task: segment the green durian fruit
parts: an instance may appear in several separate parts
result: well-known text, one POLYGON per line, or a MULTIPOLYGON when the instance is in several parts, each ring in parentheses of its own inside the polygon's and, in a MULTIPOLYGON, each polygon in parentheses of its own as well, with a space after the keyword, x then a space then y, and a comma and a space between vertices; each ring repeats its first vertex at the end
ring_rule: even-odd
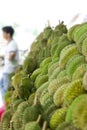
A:
POLYGON ((48 77, 50 77, 53 73, 56 68, 58 68, 59 64, 59 62, 57 62, 53 64, 49 67, 48 72, 48 77))
POLYGON ((30 77, 32 81, 35 81, 36 77, 41 73, 41 69, 39 68, 37 69, 32 73, 31 77, 30 77))
POLYGON ((77 68, 73 74, 72 80, 77 80, 75 79, 83 78, 84 74, 87 70, 87 65, 85 64, 80 65, 78 68, 77 68))
POLYGON ((41 130, 40 126, 36 123, 38 122, 33 122, 35 121, 31 122, 30 122, 25 125, 25 130, 41 130))
POLYGON ((67 119, 65 119, 67 123, 71 123, 72 121, 72 114, 74 109, 77 104, 86 98, 87 98, 87 95, 85 94, 81 94, 83 95, 78 96, 72 103, 69 107, 67 111, 66 118, 67 119))
POLYGON ((67 63, 70 59, 71 58, 73 57, 71 56, 75 56, 73 55, 78 54, 77 48, 75 44, 71 44, 73 45, 69 45, 67 46, 62 50, 60 54, 59 67, 62 69, 64 69, 67 63))
POLYGON ((67 84, 63 84, 60 88, 59 87, 53 96, 53 100, 55 105, 58 106, 62 106, 64 101, 64 92, 69 85, 69 83, 65 83, 67 84))
POLYGON ((86 58, 87 56, 87 39, 86 37, 82 44, 82 53, 86 58))
POLYGON ((53 72, 51 76, 49 77, 49 81, 51 81, 57 78, 57 76, 60 72, 61 70, 58 66, 53 72))
POLYGON ((35 82, 35 86, 38 90, 39 87, 41 87, 41 85, 48 81, 48 76, 46 75, 40 75, 36 78, 35 82))
POLYGON ((49 57, 45 59, 41 62, 40 67, 43 67, 48 64, 52 61, 51 57, 49 57))
POLYGON ((19 99, 17 100, 12 103, 13 111, 15 112, 16 111, 18 106, 19 106, 19 104, 23 102, 23 99, 19 99))
POLYGON ((85 91, 82 84, 82 79, 77 79, 79 80, 76 80, 70 83, 68 87, 66 89, 64 93, 64 104, 66 105, 70 105, 76 97, 80 96, 80 95, 85 93, 85 91))
POLYGON ((61 72, 57 75, 57 79, 61 78, 62 76, 62 78, 67 75, 66 70, 64 70, 60 71, 61 72))
POLYGON ((56 91, 56 90, 62 86, 64 84, 69 82, 69 80, 67 76, 63 77, 62 79, 62 77, 59 79, 55 79, 51 82, 50 83, 48 87, 48 91, 50 95, 53 95, 56 91))
POLYGON ((76 42, 77 47, 80 53, 82 53, 82 46, 83 42, 87 37, 87 32, 86 32, 84 33, 83 33, 79 40, 76 42))
POLYGON ((44 90, 48 88, 49 82, 45 82, 47 83, 42 84, 40 88, 37 89, 36 94, 36 95, 39 99, 41 95, 44 90))
POLYGON ((53 130, 57 128, 57 126, 63 122, 64 122, 67 109, 65 108, 61 108, 57 110, 53 113, 53 114, 50 120, 50 128, 53 130))
POLYGON ((73 42, 73 37, 75 30, 81 25, 77 24, 73 26, 68 30, 67 36, 69 40, 73 42))
POLYGON ((83 86, 86 91, 87 91, 87 73, 86 71, 83 77, 83 86))
POLYGON ((71 80, 73 75, 73 74, 78 67, 83 64, 85 59, 84 60, 84 56, 80 55, 74 55, 68 62, 66 66, 67 75, 68 75, 71 80))
POLYGON ((83 34, 86 32, 87 32, 87 23, 84 23, 82 24, 78 27, 74 33, 74 41, 77 42, 80 38, 82 35, 83 34))

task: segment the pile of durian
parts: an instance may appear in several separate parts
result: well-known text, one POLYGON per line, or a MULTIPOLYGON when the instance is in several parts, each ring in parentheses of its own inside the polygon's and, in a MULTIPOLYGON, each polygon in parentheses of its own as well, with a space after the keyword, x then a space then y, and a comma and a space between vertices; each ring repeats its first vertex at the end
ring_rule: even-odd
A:
POLYGON ((18 69, 15 73, 10 76, 11 80, 10 84, 9 89, 5 96, 6 107, 6 111, 3 115, 0 124, 0 130, 87 130, 87 23, 78 24, 72 27, 68 30, 62 21, 54 28, 49 26, 45 28, 43 32, 38 36, 32 44, 31 49, 23 64, 22 68, 18 69))

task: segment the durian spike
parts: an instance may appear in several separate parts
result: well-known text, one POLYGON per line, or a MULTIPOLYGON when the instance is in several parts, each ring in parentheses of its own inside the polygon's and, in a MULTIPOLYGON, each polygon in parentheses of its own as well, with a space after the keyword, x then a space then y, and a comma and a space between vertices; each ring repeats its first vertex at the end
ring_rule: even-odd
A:
POLYGON ((10 124, 10 130, 13 130, 13 121, 11 119, 10 124))
POLYGON ((47 125, 47 121, 44 121, 43 125, 42 130, 46 130, 47 125))
POLYGON ((40 113, 39 115, 36 122, 39 123, 41 119, 41 118, 42 117, 40 113))
POLYGON ((37 96, 35 96, 34 103, 34 107, 37 103, 37 96))

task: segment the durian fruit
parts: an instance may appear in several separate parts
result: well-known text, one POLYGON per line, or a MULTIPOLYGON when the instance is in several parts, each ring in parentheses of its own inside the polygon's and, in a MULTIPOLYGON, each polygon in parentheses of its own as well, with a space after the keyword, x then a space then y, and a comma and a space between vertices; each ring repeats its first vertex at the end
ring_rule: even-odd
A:
POLYGON ((72 120, 74 125, 78 128, 83 130, 87 124, 86 121, 87 123, 87 110, 86 112, 87 108, 87 98, 84 99, 80 101, 82 102, 77 103, 75 107, 74 108, 72 115, 72 120))
POLYGON ((78 68, 77 68, 73 74, 72 79, 73 80, 80 79, 78 78, 83 78, 84 74, 87 70, 87 65, 85 64, 80 65, 78 68))
POLYGON ((33 104, 35 97, 35 93, 33 93, 29 96, 28 100, 31 105, 33 104))
POLYGON ((49 57, 45 59, 41 62, 40 67, 43 67, 48 64, 52 61, 51 57, 49 57))
POLYGON ((51 27, 49 26, 45 28, 43 34, 43 39, 48 39, 51 35, 53 31, 51 27))
POLYGON ((61 123, 55 130, 80 130, 76 128, 73 124, 65 122, 61 123))
POLYGON ((35 121, 40 113, 41 109, 40 105, 38 104, 37 103, 37 97, 35 97, 34 104, 32 106, 28 106, 24 111, 23 114, 22 123, 23 121, 23 126, 24 128, 26 124, 31 121, 35 121))
MULTIPOLYGON (((27 56, 24 62, 23 67, 23 68, 26 73, 27 74, 31 73, 35 70, 37 66, 37 61, 36 63, 37 59, 36 61, 36 56, 33 57, 27 56)), ((37 52, 36 55, 38 54, 37 52)))
POLYGON ((66 119, 65 119, 67 123, 71 123, 72 121, 72 114, 74 109, 77 104, 86 98, 87 98, 87 95, 85 94, 81 94, 83 95, 78 96, 72 103, 69 107, 66 114, 66 119))
POLYGON ((86 37, 82 44, 82 53, 86 58, 87 56, 87 39, 86 37))
POLYGON ((68 30, 67 36, 69 40, 73 42, 73 36, 75 31, 79 26, 79 24, 77 24, 73 26, 68 30))
POLYGON ((51 114, 52 116, 53 111, 54 113, 57 108, 52 102, 51 104, 45 111, 44 109, 43 118, 49 122, 50 116, 51 114))
POLYGON ((67 33, 67 28, 65 24, 64 26, 64 21, 59 21, 59 23, 55 28, 55 30, 60 30, 63 34, 66 33, 67 33))
POLYGON ((57 57, 53 59, 52 60, 49 64, 48 68, 49 68, 55 63, 59 61, 59 58, 57 57))
POLYGON ((68 62, 66 66, 67 75, 68 75, 71 80, 73 75, 73 74, 78 67, 84 63, 84 56, 80 55, 74 55, 68 62))
POLYGON ((70 58, 76 54, 78 54, 77 48, 75 44, 71 44, 73 45, 69 45, 67 46, 62 50, 60 54, 59 67, 62 69, 64 69, 66 65, 70 58))
POLYGON ((35 81, 36 77, 41 73, 41 69, 39 68, 37 69, 32 73, 31 77, 30 77, 32 81, 35 81))
POLYGON ((62 86, 64 84, 69 82, 69 80, 67 76, 64 77, 59 79, 55 79, 51 82, 50 83, 48 87, 48 91, 50 95, 53 95, 56 91, 56 90, 62 86))
POLYGON ((76 80, 70 83, 70 84, 66 89, 64 93, 64 104, 66 105, 70 105, 73 101, 75 98, 84 93, 85 93, 85 91, 82 84, 82 79, 77 79, 79 80, 76 80))
POLYGON ((83 34, 86 32, 87 32, 87 23, 84 23, 82 24, 78 27, 74 33, 74 41, 77 42, 80 38, 82 35, 83 34))
POLYGON ((82 46, 83 42, 87 37, 87 32, 86 32, 84 33, 83 33, 79 40, 76 42, 77 47, 80 53, 82 53, 82 46))
POLYGON ((58 79, 62 77, 62 78, 67 75, 65 68, 64 70, 60 71, 61 72, 57 75, 57 79, 58 79))
POLYGON ((21 103, 20 103, 17 108, 17 111, 22 114, 23 114, 23 112, 25 109, 26 108, 31 105, 28 103, 30 102, 25 101, 21 103))
POLYGON ((35 86, 38 90, 39 87, 41 87, 41 85, 48 81, 48 76, 46 75, 40 75, 36 78, 35 82, 35 86))
POLYGON ((53 73, 56 68, 58 68, 59 64, 59 62, 57 62, 53 64, 49 67, 48 72, 48 77, 50 77, 53 73))
MULTIPOLYGON (((52 96, 49 95, 48 90, 47 92, 43 94, 42 92, 42 95, 40 97, 40 104, 41 104, 43 109, 45 110, 50 107, 50 106, 53 102, 52 96)), ((44 92, 44 91, 43 90, 43 92, 44 92)))
POLYGON ((7 111, 3 113, 1 120, 2 126, 2 130, 6 130, 10 128, 10 121, 13 113, 12 112, 10 108, 9 110, 5 110, 7 111))
POLYGON ((19 104, 23 102, 23 99, 19 99, 17 100, 12 103, 12 107, 14 112, 16 111, 18 106, 19 106, 19 104))
POLYGON ((39 123, 41 119, 41 115, 39 115, 37 121, 33 121, 26 124, 25 126, 25 130, 41 130, 41 126, 40 128, 39 123))
POLYGON ((50 120, 50 128, 53 130, 56 128, 57 128, 57 126, 63 122, 64 122, 67 109, 64 107, 65 108, 61 108, 55 111, 52 116, 50 120))
POLYGON ((19 129, 17 130, 22 129, 22 114, 18 111, 16 111, 13 116, 11 120, 12 120, 13 124, 13 129, 19 129))
POLYGON ((86 71, 83 77, 83 86, 86 91, 87 91, 87 73, 86 71))
POLYGON ((37 89, 36 94, 36 95, 39 99, 41 95, 44 90, 48 88, 49 82, 45 82, 45 83, 41 85, 41 87, 37 89))
POLYGON ((49 64, 46 64, 45 66, 41 68, 41 74, 44 75, 48 74, 48 68, 49 64))
POLYGON ((62 49, 66 46, 70 44, 70 41, 68 39, 66 34, 63 34, 59 39, 58 44, 55 50, 55 55, 56 53, 58 57, 59 56, 62 49))
POLYGON ((65 83, 67 84, 63 84, 60 88, 58 88, 53 97, 54 104, 57 106, 62 106, 64 101, 64 92, 69 85, 69 83, 65 83))
POLYGON ((33 83, 29 77, 28 76, 23 78, 22 78, 19 85, 16 89, 17 92, 19 97, 25 100, 28 99, 29 95, 30 95, 30 91, 31 91, 33 87, 33 83))
POLYGON ((11 91, 7 91, 4 97, 5 103, 7 108, 10 104, 11 102, 12 91, 11 93, 11 91))
POLYGON ((56 79, 58 74, 59 74, 61 70, 58 66, 53 72, 51 76, 49 77, 49 81, 53 81, 51 80, 56 79))
POLYGON ((56 44, 52 44, 51 51, 51 56, 55 56, 54 55, 56 51, 58 46, 58 42, 54 43, 56 44))
POLYGON ((12 84, 14 88, 17 88, 19 85, 23 75, 22 74, 20 71, 19 73, 15 74, 12 79, 12 84))

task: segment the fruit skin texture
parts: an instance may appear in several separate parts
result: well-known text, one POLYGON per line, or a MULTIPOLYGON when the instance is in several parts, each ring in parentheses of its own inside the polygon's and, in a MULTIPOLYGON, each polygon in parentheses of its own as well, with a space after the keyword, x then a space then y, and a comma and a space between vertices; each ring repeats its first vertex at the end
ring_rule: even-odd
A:
POLYGON ((73 42, 73 36, 75 31, 79 26, 79 24, 72 26, 68 31, 67 36, 69 40, 73 42))
MULTIPOLYGON (((83 64, 79 66, 76 70, 73 75, 72 80, 77 80, 75 79, 83 78, 84 75, 87 70, 87 65, 85 64, 83 64)), ((83 84, 83 86, 84 86, 84 85, 83 84)))
POLYGON ((65 122, 61 123, 55 130, 79 130, 73 126, 73 124, 65 122))
POLYGON ((64 69, 66 65, 69 60, 73 55, 78 54, 77 48, 75 44, 71 44, 73 45, 69 45, 67 46, 61 51, 59 63, 59 67, 62 69, 64 69))
POLYGON ((69 106, 73 101, 74 99, 80 95, 85 93, 85 91, 82 84, 82 79, 77 79, 79 80, 76 80, 70 83, 70 84, 65 91, 64 96, 64 104, 69 106))
POLYGON ((46 75, 40 75, 36 78, 35 82, 35 86, 38 90, 39 87, 41 87, 41 85, 48 81, 48 76, 46 75))
POLYGON ((83 34, 86 32, 87 32, 87 23, 84 23, 82 24, 77 28, 75 33, 74 34, 74 41, 77 42, 80 38, 82 35, 83 34))
POLYGON ((82 46, 82 53, 86 58, 87 56, 87 38, 83 41, 82 46))
POLYGON ((66 114, 66 119, 64 120, 68 123, 71 123, 72 121, 72 114, 74 109, 76 105, 84 99, 87 98, 87 95, 86 94, 82 94, 82 95, 77 97, 72 103, 69 107, 66 114))
POLYGON ((41 69, 39 68, 37 69, 32 73, 31 77, 30 77, 32 81, 35 81, 36 77, 41 73, 41 69))
POLYGON ((26 130, 41 130, 40 126, 35 122, 30 122, 26 124, 25 129, 26 130))
POLYGON ((82 46, 83 42, 85 39, 86 37, 87 39, 87 32, 85 33, 84 33, 76 43, 78 50, 82 55, 82 46))
POLYGON ((71 80, 73 75, 73 74, 78 67, 82 64, 84 63, 84 56, 80 55, 76 55, 72 57, 67 64, 66 67, 67 74, 70 78, 71 80))
POLYGON ((83 130, 86 125, 87 127, 87 122, 86 124, 87 120, 87 98, 83 98, 85 99, 81 100, 81 102, 77 103, 74 109, 72 114, 72 118, 74 125, 78 128, 82 129, 83 130), (79 117, 80 117, 80 118, 79 119, 79 117))
POLYGON ((50 83, 48 87, 48 91, 50 95, 53 95, 56 91, 56 90, 62 86, 64 84, 69 82, 69 80, 67 76, 64 77, 59 79, 55 79, 51 82, 50 83))
POLYGON ((86 91, 87 91, 87 72, 86 72, 83 77, 83 86, 86 91))
POLYGON ((64 101, 64 92, 68 86, 70 84, 68 83, 67 83, 63 85, 59 88, 58 88, 53 97, 54 104, 57 106, 62 106, 64 101))
POLYGON ((53 130, 60 124, 65 120, 66 110, 66 108, 61 108, 57 110, 53 113, 53 114, 50 120, 50 128, 53 130))

